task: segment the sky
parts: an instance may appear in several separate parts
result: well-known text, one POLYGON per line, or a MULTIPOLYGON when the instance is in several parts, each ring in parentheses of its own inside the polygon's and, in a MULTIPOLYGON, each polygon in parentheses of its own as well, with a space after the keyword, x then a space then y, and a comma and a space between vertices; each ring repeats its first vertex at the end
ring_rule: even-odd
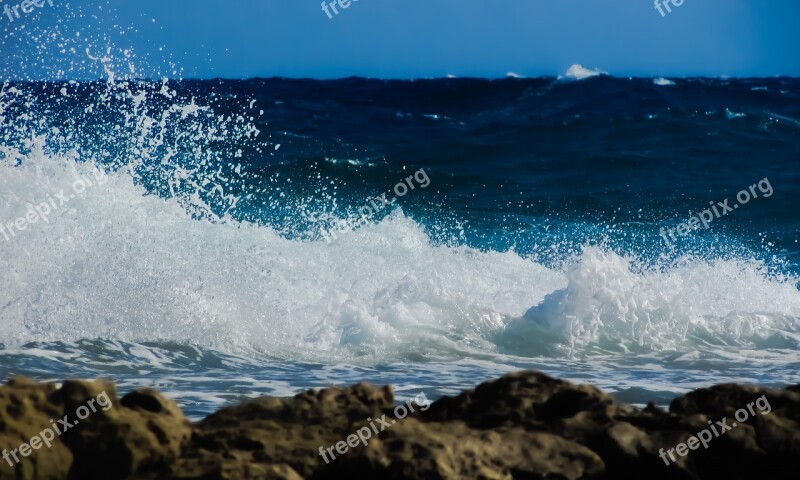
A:
MULTIPOLYGON (((116 48, 133 51, 148 64, 146 77, 172 76, 168 70, 178 71, 183 78, 240 78, 276 76, 318 78, 361 76, 382 78, 467 77, 504 77, 509 71, 524 76, 559 75, 574 63, 620 76, 800 76, 800 0, 684 0, 659 13, 652 0, 352 0, 348 9, 327 7, 331 17, 323 11, 320 0, 51 0, 52 7, 43 0, 44 6, 12 20, 0 10, 0 74, 8 78, 71 77, 75 69, 54 70, 48 66, 65 60, 57 56, 86 56, 85 48, 67 49, 41 45, 44 30, 56 26, 65 37, 80 29, 84 38, 109 36, 116 48)), ((13 7, 23 0, 0 0, 0 8, 13 7)))

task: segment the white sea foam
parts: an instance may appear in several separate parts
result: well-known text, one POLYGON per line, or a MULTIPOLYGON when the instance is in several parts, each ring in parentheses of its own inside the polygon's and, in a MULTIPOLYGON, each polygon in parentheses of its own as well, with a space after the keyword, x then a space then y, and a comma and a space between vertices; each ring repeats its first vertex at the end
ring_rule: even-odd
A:
POLYGON ((558 78, 563 78, 575 80, 582 80, 593 77, 601 75, 605 75, 608 73, 597 69, 590 69, 578 64, 574 64, 568 68, 564 75, 558 78))
POLYGON ((655 78, 654 80, 653 78, 653 83, 658 86, 674 86, 675 82, 671 80, 664 78, 655 78))
MULTIPOLYGON (((0 241, 3 272, 0 281, 1 342, 10 345, 28 342, 101 338, 130 341, 170 341, 195 344, 227 352, 254 350, 282 357, 307 359, 400 358, 411 353, 449 358, 469 352, 509 352, 532 356, 559 344, 563 351, 598 348, 620 351, 680 349, 688 344, 754 344, 772 342, 781 347, 800 339, 800 294, 791 280, 769 276, 759 264, 741 260, 688 259, 666 268, 640 271, 635 260, 598 247, 588 248, 563 271, 549 268, 511 252, 482 252, 470 248, 434 245, 422 227, 399 211, 377 224, 369 225, 334 242, 285 239, 269 227, 233 221, 194 219, 179 202, 147 194, 126 171, 111 172, 108 181, 86 190, 46 224, 33 225, 9 241, 0 241)), ((71 185, 73 176, 95 166, 45 155, 35 147, 20 166, 0 161, 0 219, 14 218, 41 199, 71 185)))
MULTIPOLYGON (((684 257, 669 267, 639 271, 635 259, 622 257, 611 251, 589 247, 566 271, 567 286, 551 293, 539 304, 507 327, 504 333, 506 340, 523 338, 536 327, 568 339, 567 350, 571 353, 590 347, 616 352, 678 350, 706 345, 750 345, 794 347, 800 346, 800 295, 795 284, 797 280, 768 275, 764 267, 756 262, 743 260, 707 260, 684 257)), ((524 350, 524 342, 515 348, 524 350)))

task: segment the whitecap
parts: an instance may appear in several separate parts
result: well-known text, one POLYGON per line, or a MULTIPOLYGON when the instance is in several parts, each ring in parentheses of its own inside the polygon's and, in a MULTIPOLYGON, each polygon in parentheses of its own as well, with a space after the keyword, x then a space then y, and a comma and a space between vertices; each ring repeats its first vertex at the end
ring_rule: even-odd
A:
POLYGON ((579 64, 574 64, 568 68, 564 75, 558 78, 563 78, 575 80, 581 80, 601 75, 607 75, 607 72, 602 71, 598 69, 590 69, 586 68, 579 64))

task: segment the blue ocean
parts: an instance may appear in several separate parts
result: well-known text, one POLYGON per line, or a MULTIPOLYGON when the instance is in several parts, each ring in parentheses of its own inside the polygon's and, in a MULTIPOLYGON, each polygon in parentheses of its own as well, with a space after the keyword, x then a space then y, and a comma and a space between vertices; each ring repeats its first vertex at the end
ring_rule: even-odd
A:
POLYGON ((484 79, 453 78, 392 81, 369 79, 136 80, 5 82, 0 93, 0 378, 21 374, 40 380, 108 377, 124 392, 141 387, 158 388, 196 419, 245 397, 294 395, 304 389, 367 382, 395 385, 398 396, 423 390, 431 399, 453 394, 511 370, 530 369, 605 389, 626 403, 663 405, 688 390, 714 383, 739 382, 778 386, 800 382, 800 79, 623 78, 596 76, 484 79))

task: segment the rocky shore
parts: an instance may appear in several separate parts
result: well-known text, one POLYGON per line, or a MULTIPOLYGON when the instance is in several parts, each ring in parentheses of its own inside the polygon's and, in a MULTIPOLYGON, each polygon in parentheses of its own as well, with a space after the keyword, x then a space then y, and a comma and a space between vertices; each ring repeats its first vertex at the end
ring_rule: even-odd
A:
POLYGON ((400 417, 391 388, 360 384, 350 387, 307 391, 289 399, 264 397, 223 409, 196 424, 189 422, 176 404, 153 390, 138 390, 119 398, 112 383, 101 381, 66 381, 59 387, 16 377, 0 388, 0 447, 4 456, 0 464, 0 479, 383 479, 707 479, 798 478, 800 470, 800 385, 779 389, 727 384, 696 390, 671 402, 669 411, 650 406, 643 410, 622 404, 592 386, 572 384, 537 372, 518 372, 482 384, 455 397, 446 397, 400 417), (42 433, 58 428, 59 435, 42 433))

